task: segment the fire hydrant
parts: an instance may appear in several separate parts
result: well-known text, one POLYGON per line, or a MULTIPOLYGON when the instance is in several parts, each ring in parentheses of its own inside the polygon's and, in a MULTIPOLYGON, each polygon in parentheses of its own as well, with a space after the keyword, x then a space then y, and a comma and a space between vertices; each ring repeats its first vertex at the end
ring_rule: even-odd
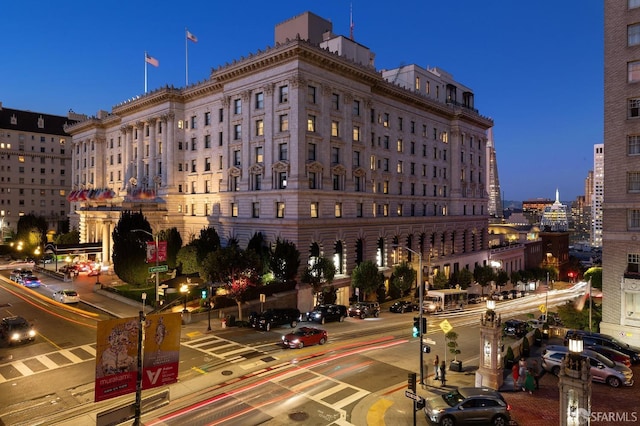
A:
POLYGON ((222 318, 221 322, 221 326, 224 330, 225 329, 227 325, 227 321, 226 317, 224 318, 222 318))

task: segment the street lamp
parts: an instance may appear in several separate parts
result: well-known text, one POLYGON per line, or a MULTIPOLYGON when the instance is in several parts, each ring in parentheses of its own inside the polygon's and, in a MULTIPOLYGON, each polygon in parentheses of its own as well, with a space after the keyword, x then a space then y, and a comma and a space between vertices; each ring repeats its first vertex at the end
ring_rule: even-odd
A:
POLYGON ((186 284, 182 284, 181 289, 180 287, 180 292, 184 294, 184 307, 183 311, 184 313, 188 312, 187 307, 187 298, 189 290, 189 286, 186 284))
POLYGON ((141 229, 133 229, 132 232, 141 232, 146 234, 154 238, 155 248, 155 264, 156 268, 155 277, 155 294, 156 308, 158 308, 160 299, 159 296, 159 271, 158 273, 159 260, 158 234, 155 235, 148 231, 141 229))
POLYGON ((423 321, 423 309, 424 289, 422 265, 422 254, 411 249, 407 247, 401 247, 406 250, 418 256, 419 258, 419 267, 417 277, 419 288, 419 320, 418 335, 419 339, 420 361, 420 384, 424 385, 424 376, 423 345, 423 332, 427 330, 422 329, 423 321))
POLYGON ((211 331, 211 319, 212 299, 212 287, 210 284, 209 288, 208 299, 208 324, 207 331, 211 331))

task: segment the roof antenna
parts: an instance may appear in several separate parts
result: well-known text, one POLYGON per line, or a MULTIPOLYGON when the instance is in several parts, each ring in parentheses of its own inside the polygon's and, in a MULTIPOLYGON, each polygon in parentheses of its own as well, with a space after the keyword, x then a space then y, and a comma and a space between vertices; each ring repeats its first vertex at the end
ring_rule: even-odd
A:
POLYGON ((350 39, 353 40, 354 40, 354 27, 353 18, 352 7, 352 3, 350 3, 350 39))

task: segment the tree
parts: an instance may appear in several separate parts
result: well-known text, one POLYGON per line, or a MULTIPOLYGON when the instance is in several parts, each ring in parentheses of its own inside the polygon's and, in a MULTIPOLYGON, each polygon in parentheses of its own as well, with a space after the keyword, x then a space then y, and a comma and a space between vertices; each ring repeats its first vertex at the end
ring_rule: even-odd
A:
MULTIPOLYGON (((180 270, 181 274, 192 274, 200 271, 200 266, 201 262, 198 262, 197 257, 197 251, 196 247, 192 245, 188 245, 183 247, 178 250, 176 257, 176 265, 180 270)), ((206 279, 202 275, 201 278, 206 279)))
POLYGON ((180 234, 177 229, 174 227, 169 229, 163 230, 158 233, 158 241, 166 241, 167 245, 167 264, 168 268, 173 269, 177 268, 177 256, 178 252, 182 247, 182 239, 180 234))
POLYGON ((461 289, 466 289, 470 286, 474 279, 473 274, 470 270, 466 268, 462 268, 458 273, 458 284, 460 285, 461 289))
POLYGON ((151 227, 141 211, 136 213, 129 211, 123 211, 120 218, 112 234, 113 242, 113 251, 112 258, 114 271, 119 278, 128 283, 134 286, 142 286, 146 284, 148 274, 148 265, 146 262, 146 243, 150 237, 141 232, 131 232, 135 229, 141 229, 151 233, 151 227))
POLYGON ((503 270, 498 271, 498 272, 495 277, 495 281, 498 286, 502 287, 506 285, 509 280, 509 276, 507 272, 503 270))
POLYGON ((46 234, 48 230, 48 224, 45 218, 41 216, 36 216, 32 214, 26 214, 28 215, 21 216, 18 221, 17 228, 16 239, 23 242, 24 246, 24 251, 27 253, 32 253, 35 248, 39 246, 43 246, 46 242, 46 234))
POLYGON ((393 276, 391 283, 395 288, 399 290, 402 296, 405 296, 409 290, 413 287, 416 280, 417 272, 407 262, 403 262, 394 267, 393 276))
POLYGON ((484 296, 484 288, 489 285, 493 281, 494 281, 496 277, 492 267, 487 265, 483 266, 478 265, 474 270, 474 278, 482 287, 482 296, 484 296))
POLYGON ((520 272, 521 271, 512 271, 510 275, 510 279, 513 286, 517 285, 519 282, 523 281, 523 278, 520 272))
POLYGON ((221 283, 224 287, 229 297, 233 298, 236 302, 238 307, 238 318, 242 321, 242 305, 246 292, 251 288, 256 286, 259 282, 259 278, 256 268, 259 263, 258 257, 253 251, 245 250, 241 250, 236 244, 208 253, 200 267, 200 276, 207 281, 221 283))
POLYGON ((258 272, 261 276, 267 274, 269 271, 269 260, 270 256, 268 244, 264 236, 261 232, 256 232, 249 241, 247 246, 247 250, 253 251, 258 256, 259 260, 258 272))
POLYGON ((602 267, 591 267, 584 273, 583 278, 586 282, 587 281, 591 280, 591 287, 602 290, 602 267))
POLYGON ((300 254, 294 243, 278 238, 273 249, 272 250, 269 262, 270 268, 276 279, 282 282, 287 282, 292 280, 296 277, 298 269, 300 266, 300 254))
POLYGON ((336 271, 335 265, 328 259, 324 257, 320 257, 313 265, 306 268, 301 279, 302 282, 311 285, 316 301, 318 298, 318 292, 319 294, 326 283, 330 284, 334 279, 336 271))
MULTIPOLYGON (((558 314, 562 321, 564 327, 573 329, 584 330, 589 330, 589 310, 590 302, 588 298, 587 299, 582 310, 578 310, 573 302, 569 301, 564 305, 558 307, 558 314)), ((591 306, 591 329, 597 332, 602 318, 602 308, 600 304, 593 303, 591 306)))
POLYGON ((446 333, 445 336, 447 343, 447 347, 449 348, 449 352, 453 355, 454 355, 454 361, 457 361, 457 355, 461 353, 461 352, 458 348, 458 342, 457 344, 458 334, 454 331, 453 330, 446 333))
POLYGON ((378 268, 375 263, 369 260, 361 262, 354 270, 353 269, 351 286, 354 288, 359 288, 359 290, 363 295, 363 300, 366 300, 366 295, 371 292, 375 291, 383 284, 384 280, 383 276, 378 270, 378 268))
POLYGON ((55 242, 57 244, 79 244, 80 240, 80 235, 78 230, 76 229, 75 229, 67 233, 61 234, 60 234, 56 237, 55 242))
POLYGON ((448 283, 448 279, 445 274, 441 271, 439 271, 434 275, 433 280, 433 287, 436 289, 443 289, 447 287, 448 283))
POLYGON ((209 252, 215 251, 221 247, 220 238, 215 229, 211 227, 206 227, 208 228, 203 228, 200 232, 199 237, 191 241, 188 245, 196 247, 196 256, 198 263, 201 263, 209 252))

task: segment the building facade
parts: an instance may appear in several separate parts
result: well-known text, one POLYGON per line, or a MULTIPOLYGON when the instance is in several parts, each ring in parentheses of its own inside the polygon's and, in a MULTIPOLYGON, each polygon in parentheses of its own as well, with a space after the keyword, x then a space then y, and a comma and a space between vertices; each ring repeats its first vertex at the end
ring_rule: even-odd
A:
MULTIPOLYGON (((108 263, 111 250, 111 234, 122 210, 142 210, 155 232, 175 226, 185 242, 206 227, 214 227, 224 242, 234 238, 244 247, 255 232, 262 232, 270 243, 279 238, 294 242, 301 254, 302 267, 320 255, 332 259, 337 268, 336 283, 345 283, 354 267, 364 260, 373 260, 387 276, 393 264, 406 259, 418 267, 418 257, 405 247, 430 258, 431 270, 425 270, 425 277, 436 271, 451 272, 485 263, 488 258, 486 164, 486 133, 493 123, 473 108, 473 93, 440 70, 416 67, 380 72, 374 68, 374 54, 366 47, 350 39, 332 34, 330 22, 308 12, 277 25, 275 46, 213 70, 209 79, 182 89, 163 87, 67 128, 73 136, 71 219, 80 231, 82 242, 103 241, 103 262, 108 263)), ((348 283, 338 302, 348 299, 348 283)))
POLYGON ((606 148, 604 159, 604 188, 602 247, 603 287, 603 315, 600 330, 635 346, 640 346, 640 231, 640 0, 605 0, 604 77, 604 144, 606 148))
POLYGON ((592 214, 591 246, 601 248, 602 244, 603 218, 604 184, 604 144, 594 144, 594 157, 593 186, 591 189, 592 194, 591 198, 592 214))
POLYGON ((0 103, 0 226, 2 242, 16 232, 20 217, 29 214, 45 218, 51 235, 61 232, 68 218, 69 204, 66 198, 71 182, 70 166, 71 162, 71 136, 64 131, 64 126, 72 124, 83 118, 71 111, 67 117, 7 108, 0 103))
POLYGON ((498 172, 497 157, 493 139, 493 130, 489 129, 488 134, 487 149, 487 153, 486 157, 488 162, 487 166, 489 183, 488 188, 488 210, 489 214, 492 218, 501 220, 504 216, 500 185, 498 172))

